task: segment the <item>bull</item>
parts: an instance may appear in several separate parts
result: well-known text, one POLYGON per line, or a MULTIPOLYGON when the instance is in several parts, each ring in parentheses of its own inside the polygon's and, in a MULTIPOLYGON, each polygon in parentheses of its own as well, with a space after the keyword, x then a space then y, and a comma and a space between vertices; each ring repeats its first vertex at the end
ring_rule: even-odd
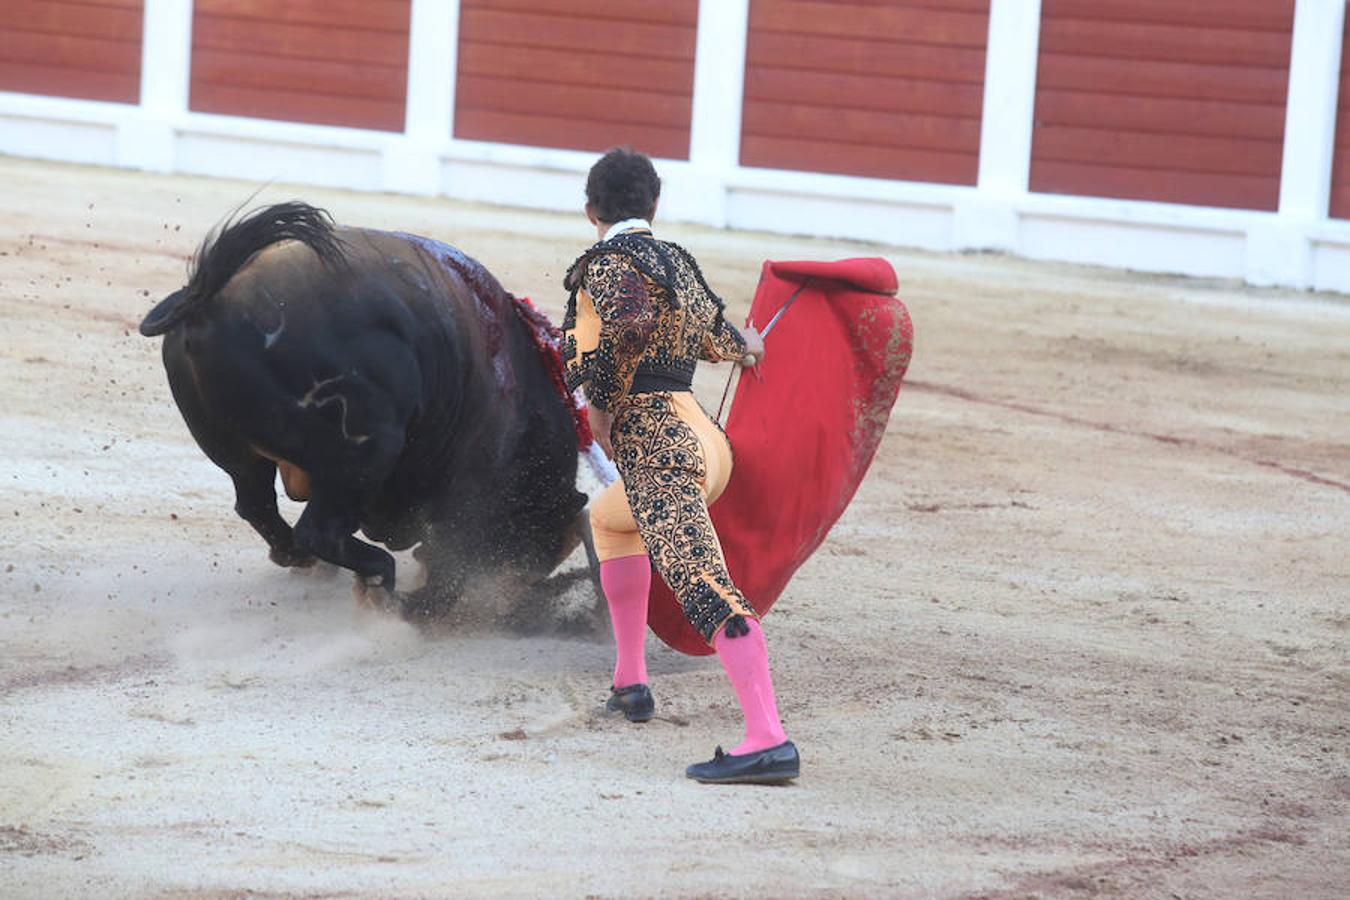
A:
POLYGON ((576 490, 578 442, 572 410, 541 353, 524 309, 482 265, 447 245, 411 235, 336 226, 325 211, 293 201, 225 221, 206 238, 190 264, 187 284, 158 303, 139 325, 143 336, 163 336, 162 356, 173 397, 196 443, 234 482, 236 512, 266 540, 271 560, 281 566, 309 566, 316 557, 355 572, 359 592, 376 603, 396 600, 409 618, 443 613, 477 573, 506 573, 529 585, 546 577, 583 537, 585 496, 576 490), (413 548, 427 575, 424 586, 407 595, 394 594, 396 562, 389 551, 413 548), (293 528, 279 513, 275 488, 278 472, 287 495, 306 504, 293 528))

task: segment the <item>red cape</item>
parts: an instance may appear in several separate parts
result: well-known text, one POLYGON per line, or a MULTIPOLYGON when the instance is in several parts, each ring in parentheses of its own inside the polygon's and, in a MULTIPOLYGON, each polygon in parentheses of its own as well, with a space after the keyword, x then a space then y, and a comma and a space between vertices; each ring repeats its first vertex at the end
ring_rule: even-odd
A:
MULTIPOLYGON (((732 577, 761 615, 769 611, 795 572, 819 546, 850 501, 867 470, 883 434, 911 356, 913 328, 905 306, 895 295, 898 288, 894 269, 882 258, 868 258, 826 262, 766 262, 748 320, 762 330, 794 292, 803 289, 766 338, 765 362, 741 376, 725 427, 736 455, 728 489, 710 510, 732 577)), ((652 579, 648 621, 655 634, 672 647, 690 655, 707 655, 713 652, 684 617, 676 599, 659 576, 652 579)))

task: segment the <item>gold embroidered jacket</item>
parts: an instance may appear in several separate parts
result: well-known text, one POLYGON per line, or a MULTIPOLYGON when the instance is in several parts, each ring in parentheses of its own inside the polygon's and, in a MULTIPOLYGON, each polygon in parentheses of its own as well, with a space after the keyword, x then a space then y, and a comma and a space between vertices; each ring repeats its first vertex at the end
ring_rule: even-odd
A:
POLYGON ((738 331, 724 320, 724 303, 708 286, 692 255, 676 244, 655 239, 648 230, 626 232, 593 246, 570 267, 563 284, 569 291, 562 350, 570 391, 584 385, 588 401, 603 411, 636 386, 641 390, 688 390, 697 360, 732 361, 742 358, 747 348, 738 331))

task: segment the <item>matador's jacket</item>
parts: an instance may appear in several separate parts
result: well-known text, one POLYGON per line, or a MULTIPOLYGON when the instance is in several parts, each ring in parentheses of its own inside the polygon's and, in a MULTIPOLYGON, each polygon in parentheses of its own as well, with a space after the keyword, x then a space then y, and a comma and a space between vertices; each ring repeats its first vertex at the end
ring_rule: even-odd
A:
POLYGON ((693 256, 679 245, 655 239, 648 230, 629 231, 594 245, 571 266, 563 284, 569 291, 562 351, 570 390, 584 385, 588 402, 604 410, 632 389, 636 377, 638 390, 660 387, 669 390, 689 390, 697 360, 730 361, 742 358, 746 349, 738 331, 724 321, 724 302, 709 288, 693 256))
POLYGON ((722 491, 731 472, 731 452, 725 435, 698 405, 690 392, 696 362, 739 360, 747 351, 739 331, 724 321, 724 304, 707 284, 692 255, 678 245, 656 239, 649 231, 639 228, 596 243, 571 266, 563 282, 569 293, 562 350, 569 389, 584 388, 589 403, 613 415, 611 438, 621 482, 612 485, 592 503, 592 523, 601 560, 645 552, 681 604, 685 616, 708 643, 733 615, 759 617, 731 580, 707 507, 722 491))

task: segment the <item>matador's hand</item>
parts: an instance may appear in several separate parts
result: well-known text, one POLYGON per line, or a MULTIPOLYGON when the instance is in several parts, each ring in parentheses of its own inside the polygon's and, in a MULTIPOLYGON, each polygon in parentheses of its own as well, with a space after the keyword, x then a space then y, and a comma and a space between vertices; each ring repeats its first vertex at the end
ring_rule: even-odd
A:
POLYGON ((765 351, 765 345, 763 337, 753 325, 747 325, 739 330, 747 348, 745 356, 740 360, 740 364, 745 367, 752 367, 763 360, 765 351))
POLYGON ((599 408, 592 404, 588 406, 588 421, 594 439, 611 460, 615 457, 611 442, 611 433, 613 422, 613 415, 608 411, 599 408))

